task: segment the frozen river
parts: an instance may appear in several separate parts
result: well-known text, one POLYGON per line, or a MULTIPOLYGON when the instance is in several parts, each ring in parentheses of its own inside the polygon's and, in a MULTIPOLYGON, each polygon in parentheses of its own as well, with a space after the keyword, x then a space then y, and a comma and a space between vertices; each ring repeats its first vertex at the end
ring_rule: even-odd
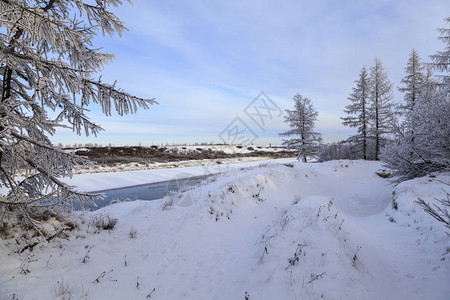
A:
MULTIPOLYGON (((96 201, 97 207, 90 205, 85 205, 85 209, 90 210, 95 210, 113 203, 119 202, 139 200, 154 200, 162 198, 172 191, 177 191, 187 187, 201 183, 206 178, 211 175, 204 175, 200 176, 193 176, 185 178, 184 177, 177 179, 133 186, 105 190, 93 191, 92 194, 103 193, 106 197, 103 201, 96 201)), ((80 205, 73 204, 76 210, 80 210, 80 205)))

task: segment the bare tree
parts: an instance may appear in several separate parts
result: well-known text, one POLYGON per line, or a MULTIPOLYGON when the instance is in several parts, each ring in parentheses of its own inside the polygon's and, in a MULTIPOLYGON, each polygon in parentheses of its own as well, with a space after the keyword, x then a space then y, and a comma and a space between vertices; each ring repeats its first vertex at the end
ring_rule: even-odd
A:
POLYGON ((32 1, 0 0, 0 22, 2 29, 0 36, 0 84, 1 88, 0 109, 0 177, 1 186, 6 193, 0 197, 0 207, 3 211, 3 215, 18 212, 33 224, 33 215, 42 207, 64 206, 71 207, 72 201, 92 203, 98 196, 78 192, 61 181, 60 177, 71 176, 73 167, 86 161, 53 145, 48 136, 54 134, 57 127, 70 127, 77 134, 96 135, 102 128, 87 118, 84 108, 93 102, 101 106, 104 114, 111 116, 113 107, 119 115, 136 112, 138 107, 147 108, 154 103, 154 99, 143 99, 129 94, 111 84, 104 83, 94 77, 102 68, 104 64, 111 62, 115 56, 101 52, 93 46, 92 41, 98 31, 112 36, 117 32, 120 36, 125 29, 123 23, 107 8, 123 4, 118 0, 89 1, 81 0, 38 0, 32 1), (18 182, 16 176, 19 169, 27 169, 26 177, 18 182), (47 111, 52 111, 56 118, 51 118, 47 111))

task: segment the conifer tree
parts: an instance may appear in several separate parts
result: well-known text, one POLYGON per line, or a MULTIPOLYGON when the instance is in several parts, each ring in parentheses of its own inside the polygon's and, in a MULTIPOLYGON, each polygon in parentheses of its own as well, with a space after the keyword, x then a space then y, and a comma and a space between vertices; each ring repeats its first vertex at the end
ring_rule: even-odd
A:
POLYGON ((321 135, 314 131, 315 123, 317 120, 318 113, 313 106, 311 100, 297 93, 293 99, 295 101, 294 106, 294 110, 286 110, 287 116, 285 116, 285 121, 292 128, 284 133, 280 133, 281 136, 295 136, 297 137, 287 140, 283 140, 283 146, 285 146, 289 149, 295 149, 299 150, 297 159, 306 162, 308 157, 316 157, 322 141, 321 135))
POLYGON ((84 107, 96 102, 101 107, 105 115, 111 116, 113 107, 119 115, 137 112, 137 107, 148 108, 154 101, 133 96, 116 87, 116 84, 108 84, 94 78, 104 65, 114 59, 114 55, 102 53, 91 42, 98 31, 113 36, 116 32, 120 35, 126 29, 121 21, 110 11, 108 7, 122 5, 120 0, 87 1, 83 0, 38 0, 32 1, 0 0, 0 25, 2 29, 0 37, 0 184, 4 192, 0 199, 0 206, 3 217, 8 214, 13 215, 18 212, 34 225, 33 216, 43 207, 52 207, 56 206, 71 207, 72 201, 82 203, 94 201, 98 196, 78 192, 59 179, 65 176, 71 176, 73 167, 86 161, 85 160, 54 146, 48 136, 54 134, 57 127, 68 127, 73 129, 76 134, 95 135, 102 129, 86 116, 84 107), (17 181, 18 170, 26 170, 26 175, 24 179, 17 181), (52 111, 56 118, 51 118, 47 111, 52 111))
POLYGON ((381 147, 386 134, 392 131, 393 112, 392 111, 393 105, 391 101, 393 97, 392 90, 392 84, 389 80, 386 72, 380 59, 375 58, 375 64, 370 70, 370 76, 369 80, 370 84, 370 91, 369 95, 370 99, 370 107, 369 111, 371 126, 371 134, 375 142, 375 160, 378 160, 381 147))
MULTIPOLYGON (((450 80, 450 76, 448 74, 450 70, 450 28, 443 27, 438 29, 440 35, 438 39, 444 42, 446 45, 443 51, 439 51, 434 55, 431 56, 433 62, 432 65, 434 69, 444 73, 442 76, 444 82, 450 80)), ((445 19, 448 26, 450 23, 450 17, 445 19)))
MULTIPOLYGON (((396 137, 395 141, 382 150, 382 159, 385 163, 393 172, 394 180, 398 182, 421 176, 438 171, 450 171, 450 74, 450 28, 441 28, 439 31, 441 35, 439 39, 446 43, 444 51, 440 51, 431 57, 433 61, 430 65, 437 71, 440 72, 438 79, 427 79, 421 88, 418 99, 411 112, 406 115, 406 119, 396 132, 396 137), (412 128, 415 130, 408 130, 412 128)), ((450 18, 446 18, 447 24, 450 24, 450 18)))
POLYGON ((392 170, 394 181, 399 182, 417 177, 423 176, 432 172, 450 170, 450 104, 449 100, 450 90, 448 85, 445 90, 441 87, 437 93, 421 93, 413 109, 407 116, 407 120, 396 131, 395 140, 382 149, 381 158, 385 163, 388 168, 392 170), (414 130, 409 130, 410 126, 414 126, 414 130))
POLYGON ((363 159, 367 160, 367 155, 369 119, 368 113, 369 95, 369 78, 366 67, 363 67, 360 73, 359 79, 355 81, 357 86, 353 88, 353 91, 348 98, 352 103, 346 106, 344 111, 348 116, 341 118, 343 121, 343 125, 351 127, 356 127, 358 131, 358 134, 350 137, 349 141, 355 144, 356 146, 361 148, 363 159))
POLYGON ((426 75, 424 75, 424 67, 418 54, 416 50, 412 49, 407 65, 405 69, 406 75, 401 81, 404 87, 400 87, 399 90, 404 93, 404 105, 400 106, 403 112, 406 113, 412 111, 417 100, 423 84, 426 82, 426 75))

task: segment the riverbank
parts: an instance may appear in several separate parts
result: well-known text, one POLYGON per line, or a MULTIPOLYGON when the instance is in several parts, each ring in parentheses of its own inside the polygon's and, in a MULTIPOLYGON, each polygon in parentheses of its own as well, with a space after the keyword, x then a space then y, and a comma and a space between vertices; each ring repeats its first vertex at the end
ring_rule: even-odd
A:
POLYGON ((178 167, 160 168, 140 170, 127 170, 112 172, 101 172, 77 174, 70 178, 64 178, 61 180, 81 191, 90 192, 95 191, 112 189, 139 185, 172 180, 223 173, 224 172, 237 169, 254 167, 268 165, 293 163, 297 160, 294 158, 284 158, 282 159, 264 159, 250 160, 242 159, 241 161, 235 160, 231 160, 225 163, 217 163, 209 161, 193 161, 192 164, 177 164, 178 167))
POLYGON ((449 174, 420 178, 393 187, 386 178, 378 176, 381 166, 378 162, 354 161, 332 161, 324 163, 307 164, 293 162, 232 169, 213 177, 204 183, 154 201, 137 201, 114 204, 95 212, 77 213, 72 220, 72 230, 63 235, 20 252, 25 247, 12 238, 0 243, 0 294, 9 299, 275 299, 446 299, 450 291, 448 280, 450 276, 450 239, 443 224, 432 218, 415 202, 419 197, 432 204, 448 194, 449 174), (397 207, 392 207, 393 191, 397 207))

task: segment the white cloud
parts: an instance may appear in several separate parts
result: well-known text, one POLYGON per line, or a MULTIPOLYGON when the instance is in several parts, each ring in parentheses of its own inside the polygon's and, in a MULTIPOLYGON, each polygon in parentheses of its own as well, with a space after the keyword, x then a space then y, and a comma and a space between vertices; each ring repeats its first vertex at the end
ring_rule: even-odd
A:
MULTIPOLYGON (((311 99, 319 112, 319 126, 325 136, 345 138, 348 130, 341 127, 339 118, 355 80, 363 65, 370 67, 375 56, 382 59, 392 81, 398 86, 411 48, 415 47, 426 61, 427 56, 442 48, 442 43, 437 40, 436 28, 443 25, 449 7, 447 1, 439 0, 361 1, 268 1, 247 0, 243 1, 140 1, 133 6, 125 5, 115 10, 130 30, 120 39, 98 39, 99 44, 119 56, 118 60, 106 68, 104 78, 111 81, 117 78, 120 86, 140 96, 156 97, 160 104, 135 117, 121 119, 108 124, 111 134, 116 131, 118 140, 122 132, 135 129, 135 135, 154 135, 155 139, 177 136, 191 138, 190 133, 213 138, 216 131, 225 126, 246 107, 260 91, 264 91, 283 109, 290 109, 293 95, 297 92, 311 99)), ((281 121, 271 128, 282 127, 281 121)), ((396 91, 397 99, 402 96, 396 91)))

